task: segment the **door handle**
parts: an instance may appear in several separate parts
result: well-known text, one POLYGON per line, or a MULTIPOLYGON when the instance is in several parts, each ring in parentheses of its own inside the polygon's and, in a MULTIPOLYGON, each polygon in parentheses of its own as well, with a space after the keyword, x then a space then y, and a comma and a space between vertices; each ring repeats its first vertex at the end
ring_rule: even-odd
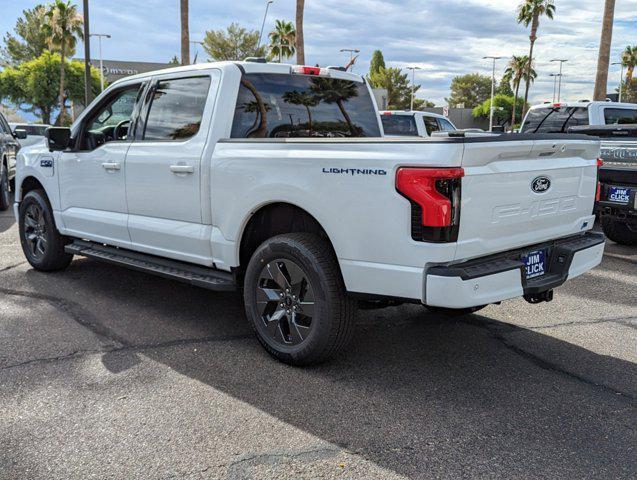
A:
POLYGON ((190 174, 194 173, 194 168, 193 166, 183 165, 171 165, 169 170, 173 173, 178 174, 190 174))
POLYGON ((120 163, 110 162, 104 162, 106 163, 102 163, 102 166, 105 170, 110 171, 114 171, 121 170, 121 165, 120 163))

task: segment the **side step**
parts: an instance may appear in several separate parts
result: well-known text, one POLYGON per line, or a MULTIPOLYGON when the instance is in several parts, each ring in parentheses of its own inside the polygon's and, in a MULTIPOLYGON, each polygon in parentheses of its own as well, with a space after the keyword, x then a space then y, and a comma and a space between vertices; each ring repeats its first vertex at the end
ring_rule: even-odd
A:
POLYGON ((230 273, 155 256, 81 240, 76 240, 64 248, 67 253, 83 256, 93 259, 156 275, 216 291, 236 291, 236 284, 234 276, 230 273))

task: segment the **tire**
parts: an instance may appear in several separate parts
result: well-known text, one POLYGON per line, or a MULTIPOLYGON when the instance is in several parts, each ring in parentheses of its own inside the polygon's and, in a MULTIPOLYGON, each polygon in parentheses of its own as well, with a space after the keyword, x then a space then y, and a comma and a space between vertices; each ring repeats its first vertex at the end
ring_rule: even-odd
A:
POLYGON ((8 176, 8 171, 6 165, 4 163, 0 163, 0 211, 5 211, 9 209, 10 205, 10 188, 8 176))
POLYGON ((27 260, 34 269, 41 271, 54 271, 66 268, 72 260, 73 256, 64 252, 64 246, 70 242, 70 239, 59 234, 56 228, 51 207, 45 193, 41 190, 33 190, 26 194, 20 203, 19 212, 19 231, 22 248, 27 260))
POLYGON ((630 246, 634 246, 637 245, 637 232, 631 231, 626 224, 614 219, 607 217, 602 217, 601 222, 603 231, 607 238, 619 244, 630 246))
POLYGON ((322 363, 335 355, 349 343, 353 335, 356 312, 356 302, 347 296, 336 258, 329 243, 317 235, 308 233, 292 233, 269 238, 256 250, 247 267, 244 284, 244 299, 247 317, 259 341, 270 355, 287 364, 298 366, 322 363))
POLYGON ((429 306, 424 306, 429 312, 443 315, 449 317, 457 317, 472 314, 477 312, 481 310, 487 306, 486 304, 481 306, 471 307, 467 308, 457 309, 441 307, 429 306))

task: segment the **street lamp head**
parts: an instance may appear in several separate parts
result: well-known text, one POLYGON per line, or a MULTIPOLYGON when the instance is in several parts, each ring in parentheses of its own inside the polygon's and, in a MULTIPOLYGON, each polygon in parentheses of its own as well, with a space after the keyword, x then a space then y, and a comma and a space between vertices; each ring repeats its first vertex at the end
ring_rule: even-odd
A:
POLYGON ((568 62, 568 59, 552 59, 551 62, 568 62))

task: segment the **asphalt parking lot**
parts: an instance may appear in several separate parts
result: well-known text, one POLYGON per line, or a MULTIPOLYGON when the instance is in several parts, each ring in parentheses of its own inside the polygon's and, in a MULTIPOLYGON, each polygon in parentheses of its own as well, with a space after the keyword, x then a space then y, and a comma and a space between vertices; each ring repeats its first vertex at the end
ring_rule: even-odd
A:
POLYGON ((271 360, 251 335, 237 294, 219 294, 80 258, 63 273, 44 274, 31 270, 21 254, 16 225, 10 212, 0 212, 0 478, 366 478, 634 478, 637 474, 636 434, 637 356, 637 250, 609 243, 602 266, 560 288, 553 303, 531 306, 521 300, 490 307, 477 314, 448 320, 414 305, 361 313, 355 342, 348 353, 327 365, 309 369, 294 369, 271 360))

